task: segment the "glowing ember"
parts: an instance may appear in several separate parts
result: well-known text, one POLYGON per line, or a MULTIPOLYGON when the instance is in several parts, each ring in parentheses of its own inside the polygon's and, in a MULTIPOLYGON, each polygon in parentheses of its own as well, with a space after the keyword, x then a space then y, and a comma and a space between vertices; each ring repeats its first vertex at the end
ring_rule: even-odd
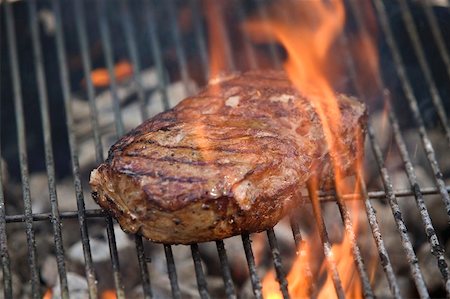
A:
MULTIPOLYGON (((94 85, 98 87, 104 87, 110 85, 110 79, 109 74, 107 69, 103 68, 99 68, 91 71, 91 79, 94 85)), ((133 70, 131 64, 126 61, 120 61, 115 65, 114 70, 115 77, 118 82, 122 81, 128 78, 132 75, 133 70)))
POLYGON ((53 294, 52 289, 50 288, 48 288, 44 294, 42 298, 45 299, 51 299, 53 294))
POLYGON ((114 290, 106 290, 102 292, 101 299, 115 299, 117 298, 116 293, 114 290))

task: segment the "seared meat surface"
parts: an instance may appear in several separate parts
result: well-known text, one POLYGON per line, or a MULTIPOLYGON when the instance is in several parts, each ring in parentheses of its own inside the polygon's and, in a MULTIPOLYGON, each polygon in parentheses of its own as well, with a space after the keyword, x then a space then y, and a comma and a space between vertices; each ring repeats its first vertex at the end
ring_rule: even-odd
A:
MULTIPOLYGON (((255 71, 242 74, 231 74, 212 80, 206 88, 197 95, 184 100, 174 108, 146 121, 123 137, 110 149, 108 159, 92 172, 90 181, 94 198, 100 206, 116 217, 123 229, 129 232, 138 233, 153 241, 174 244, 184 244, 221 239, 245 232, 261 231, 275 225, 296 202, 298 190, 313 174, 327 179, 331 174, 330 153, 326 144, 320 120, 311 102, 296 91, 283 72, 272 71, 255 71)), ((357 140, 363 140, 365 124, 365 106, 345 96, 338 96, 343 123, 340 128, 333 131, 345 146, 337 155, 341 160, 340 170, 347 172, 353 167, 357 152, 357 140)))

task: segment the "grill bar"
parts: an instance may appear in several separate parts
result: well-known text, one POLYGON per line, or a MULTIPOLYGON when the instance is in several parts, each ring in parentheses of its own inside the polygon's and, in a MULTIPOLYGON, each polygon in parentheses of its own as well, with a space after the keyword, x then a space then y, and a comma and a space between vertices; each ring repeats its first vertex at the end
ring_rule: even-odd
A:
POLYGON ((184 84, 186 91, 187 95, 192 95, 195 91, 191 86, 190 82, 186 56, 184 49, 181 43, 181 38, 177 19, 176 14, 174 0, 169 0, 165 2, 167 6, 169 14, 170 28, 174 39, 176 55, 182 81, 184 84))
MULTIPOLYGON (((182 81, 186 91, 189 94, 194 91, 190 89, 189 76, 187 69, 187 65, 185 53, 181 43, 181 39, 175 15, 175 7, 173 2, 169 2, 168 5, 169 13, 169 17, 171 20, 171 30, 175 40, 176 54, 180 69, 182 81)), ((207 282, 202 267, 200 253, 196 244, 191 245, 192 258, 193 258, 196 275, 199 294, 202 299, 210 298, 207 288, 207 282)), ((156 29, 156 25, 153 21, 151 24, 150 22, 152 42, 152 48, 155 59, 162 61, 160 44, 159 44, 155 29, 156 29)), ((162 70, 162 64, 159 66, 157 66, 158 70, 158 78, 162 88, 163 88, 163 105, 168 107, 166 109, 171 108, 167 97, 165 81, 162 70)), ((174 298, 176 295, 181 296, 176 277, 173 275, 174 271, 169 271, 169 278, 171 282, 172 291, 174 298)), ((152 10, 151 2, 150 0, 148 10, 152 10)), ((169 266, 169 264, 174 261, 169 262, 170 258, 169 256, 168 263, 168 268, 173 266, 169 266)))
POLYGON ((111 40, 106 12, 106 5, 105 0, 97 0, 96 5, 99 16, 99 22, 101 42, 105 59, 106 66, 108 71, 109 79, 109 84, 110 90, 113 106, 114 117, 114 121, 117 137, 122 136, 125 132, 121 111, 120 102, 117 91, 117 84, 116 77, 114 71, 114 60, 112 51, 111 40))
MULTIPOLYGON (((273 262, 276 273, 276 277, 278 281, 280 286, 280 290, 284 298, 290 298, 288 290, 288 283, 286 279, 286 275, 283 269, 281 256, 279 250, 275 234, 272 227, 272 229, 267 230, 267 234, 272 255, 273 262)), ((243 42, 245 46, 246 55, 250 63, 250 68, 255 69, 257 68, 257 62, 255 58, 255 54, 254 50, 251 45, 248 36, 244 34, 243 37, 243 42)), ((243 9, 239 2, 237 3, 238 11, 240 18, 244 18, 245 14, 243 9)), ((235 63, 232 58, 230 65, 231 69, 235 69, 235 63)), ((226 40, 229 40, 228 36, 225 31, 224 34, 227 37, 226 40)), ((274 62, 276 63, 276 58, 274 55, 274 62)), ((223 19, 221 23, 223 26, 223 19)), ((251 245, 250 248, 251 251, 251 245)))
POLYGON ((418 264, 418 260, 414 252, 412 244, 409 238, 407 228, 405 224, 397 201, 392 191, 392 183, 386 167, 384 165, 384 161, 379 147, 376 142, 373 129, 369 124, 368 129, 368 135, 371 141, 372 150, 373 150, 382 179, 383 184, 387 192, 387 199, 391 207, 400 236, 401 236, 402 246, 405 251, 406 256, 409 263, 411 273, 418 292, 421 298, 430 298, 418 264))
POLYGON ((269 242, 270 247, 271 249, 272 257, 274 265, 276 272, 277 281, 279 282, 280 288, 282 294, 285 299, 290 297, 288 290, 288 283, 286 279, 286 275, 283 269, 281 257, 280 252, 275 234, 273 228, 267 230, 267 235, 269 242))
MULTIPOLYGON (((408 179, 415 196, 417 205, 418 205, 427 237, 432 249, 432 253, 436 258, 438 267, 445 282, 444 285, 448 297, 448 268, 443 255, 443 251, 440 244, 431 221, 428 211, 423 199, 423 196, 420 190, 414 170, 413 166, 409 158, 409 155, 407 151, 406 146, 401 135, 397 119, 390 108, 389 110, 389 118, 394 134, 397 146, 399 149, 407 174, 408 179)), ((376 83, 379 90, 383 93, 384 85, 382 78, 376 73, 376 83)), ((362 93, 358 83, 355 79, 356 77, 354 67, 350 67, 352 80, 356 83, 358 92, 361 96, 362 93)), ((385 103, 390 104, 390 96, 388 92, 384 92, 385 103)), ((353 10, 357 10, 354 6, 353 10)), ((361 29, 365 31, 365 27, 361 29)), ((347 56, 351 58, 347 52, 347 56)), ((351 66, 353 66, 352 62, 351 66)))
POLYGON ((181 297, 181 292, 178 284, 178 280, 177 276, 175 263, 173 255, 172 248, 170 245, 164 245, 164 249, 167 263, 168 274, 171 286, 172 296, 173 298, 180 299, 181 297))
MULTIPOLYGON (((25 207, 25 214, 5 216, 3 191, 0 185, 0 230, 13 222, 25 222, 30 262, 31 270, 37 269, 34 240, 33 221, 50 221, 53 226, 62 297, 68 297, 68 285, 65 270, 61 230, 62 219, 78 218, 82 238, 87 278, 91 298, 97 298, 97 292, 89 243, 86 218, 105 218, 117 298, 125 297, 120 275, 120 270, 112 218, 100 210, 85 210, 78 163, 77 146, 73 131, 73 119, 71 113, 69 74, 65 54, 59 0, 52 0, 55 13, 57 50, 68 128, 70 149, 77 202, 77 211, 59 212, 55 181, 55 174, 45 80, 38 26, 32 26, 38 24, 36 2, 29 0, 29 11, 40 106, 43 122, 45 153, 51 208, 51 213, 32 213, 26 150, 20 77, 17 53, 12 9, 6 4, 8 44, 12 66, 21 173, 25 207)), ((371 288, 345 200, 364 199, 368 219, 384 271, 393 295, 400 298, 398 285, 378 225, 370 199, 388 198, 411 269, 414 282, 422 299, 429 296, 425 285, 397 203, 397 198, 414 195, 424 223, 424 228, 444 281, 448 296, 450 289, 449 276, 442 249, 427 211, 423 196, 427 194, 440 194, 450 217, 450 186, 446 186, 420 114, 414 94, 403 67, 400 55, 394 40, 387 39, 408 101, 413 112, 428 159, 433 170, 437 188, 420 188, 395 115, 390 111, 390 122, 394 129, 394 137, 402 157, 411 190, 393 190, 388 172, 384 166, 379 146, 375 142, 374 131, 368 132, 385 187, 384 191, 367 192, 363 181, 360 193, 339 195, 334 191, 322 192, 310 192, 309 196, 302 196, 302 200, 312 202, 330 272, 339 298, 344 296, 343 290, 337 270, 321 211, 320 203, 337 200, 346 233, 350 236, 354 259, 363 284, 363 289, 365 297, 373 297, 371 288)), ((95 89, 90 77, 91 66, 83 4, 75 3, 76 24, 87 88, 97 161, 103 161, 103 151, 95 101, 95 89)), ((97 5, 102 45, 110 79, 110 90, 113 101, 116 133, 122 136, 124 129, 118 92, 118 87, 113 68, 113 50, 104 0, 98 0, 97 5)), ((133 65, 133 76, 143 119, 147 117, 145 94, 141 79, 141 68, 134 30, 127 2, 122 0, 120 4, 120 13, 128 54, 133 65)), ((408 11, 402 13, 413 43, 422 69, 429 69, 426 78, 435 106, 450 142, 450 131, 442 104, 414 24, 408 11)), ((166 89, 168 78, 165 68, 153 11, 154 1, 147 1, 146 7, 149 13, 150 42, 158 77, 159 88, 165 108, 169 108, 169 101, 166 89)), ((175 2, 171 0, 165 7, 169 13, 169 28, 173 38, 179 70, 187 93, 192 94, 186 54, 183 45, 177 19, 175 2)), ((274 230, 270 229, 267 233, 275 269, 283 298, 289 298, 288 287, 274 230)), ((208 55, 200 15, 195 7, 201 7, 199 0, 191 0, 190 4, 194 14, 195 35, 206 79, 208 76, 208 55)), ((254 294, 258 298, 262 298, 261 282, 258 276, 252 249, 250 235, 243 233, 242 238, 254 294)), ((236 292, 232 279, 224 242, 218 240, 216 244, 227 298, 236 298, 236 292)), ((135 241, 145 297, 152 298, 152 292, 143 241, 141 237, 136 237, 135 241)), ((200 297, 209 298, 207 283, 203 269, 198 245, 194 243, 191 247, 200 297)), ((174 298, 181 298, 172 246, 164 245, 169 278, 174 298)), ((6 235, 5 230, 0 233, 0 248, 6 293, 12 293, 6 235)), ((258 64, 254 50, 247 36, 243 35, 244 51, 249 57, 250 68, 257 68, 258 64)), ((302 238, 298 223, 291 217, 291 226, 297 249, 301 251, 302 238)), ((270 52, 277 68, 281 59, 274 43, 270 44, 270 52)), ((39 298, 39 281, 32 273, 31 284, 37 291, 32 294, 39 298)), ((267 17, 262 0, 256 0, 260 16, 267 17)), ((239 1, 233 1, 241 17, 245 17, 245 12, 239 1)), ((381 1, 375 0, 381 19, 385 13, 381 1)), ((220 23, 225 40, 229 42, 224 21, 220 23)), ((384 15, 385 36, 390 25, 384 15)), ((235 66, 230 48, 230 66, 235 66)), ((402 5, 407 5, 404 0, 399 0, 402 5)), ((306 271, 312 281, 311 271, 306 271)), ((390 101, 385 93, 385 102, 390 101)), ((216 15, 223 17, 219 10, 216 15)))
POLYGON ((140 106, 141 113, 141 117, 144 121, 148 118, 148 114, 146 106, 145 94, 140 74, 141 70, 141 64, 138 53, 136 40, 135 39, 135 31, 131 19, 128 3, 129 2, 125 0, 121 0, 120 3, 120 9, 122 25, 125 37, 128 53, 132 63, 133 67, 132 73, 133 75, 133 79, 136 85, 137 96, 140 106))
POLYGON ((225 247, 223 240, 218 240, 220 241, 216 241, 216 245, 219 257, 221 268, 222 275, 223 277, 226 295, 228 299, 236 299, 236 293, 233 281, 232 280, 231 274, 225 247))
POLYGON ((448 266, 445 260, 444 251, 435 232, 428 210, 425 204, 423 196, 419 186, 415 172, 407 151, 406 145, 401 135, 397 119, 389 108, 389 116, 397 146, 400 152, 411 188, 414 192, 415 199, 419 209, 424 226, 426 235, 431 246, 431 252, 436 258, 438 267, 445 282, 444 284, 447 296, 450 297, 450 280, 448 266))
POLYGON ((352 251, 353 255, 358 271, 359 276, 360 276, 363 289, 363 293, 365 298, 374 298, 374 296, 367 273, 361 254, 359 246, 358 247, 355 231, 353 227, 353 223, 349 213, 348 209, 340 195, 337 195, 336 198, 337 202, 345 229, 346 233, 349 238, 350 243, 352 247, 352 251))
POLYGON ((113 273, 113 278, 116 291, 116 295, 118 299, 122 299, 125 298, 124 289, 120 272, 120 265, 118 255, 114 230, 114 224, 112 219, 108 214, 105 218, 106 222, 107 234, 108 243, 110 250, 110 256, 112 265, 113 273))
MULTIPOLYGON (((136 82, 139 101, 144 105, 141 110, 143 110, 142 115, 142 121, 146 120, 148 114, 145 105, 144 92, 141 81, 140 64, 138 58, 136 44, 134 37, 133 28, 131 23, 127 1, 121 1, 123 14, 123 25, 127 41, 128 50, 133 63, 133 75, 136 82)), ((160 85, 163 106, 168 109, 170 105, 168 100, 163 72, 161 52, 158 39, 156 33, 155 23, 153 22, 153 18, 150 18, 150 31, 152 51, 155 62, 157 66, 158 81, 160 85)), ((181 298, 181 294, 178 282, 174 260, 171 246, 164 245, 164 249, 166 257, 168 272, 173 298, 181 298)), ((141 265, 143 273, 144 271, 147 278, 148 274, 147 266, 141 265)), ((150 289, 150 283, 144 283, 144 294, 146 289, 150 289)), ((141 240, 136 240, 136 244, 142 243, 142 237, 135 236, 141 240)), ((152 11, 149 3, 146 11, 152 11)))
POLYGON ((445 186, 442 173, 436 159, 436 155, 425 128, 423 119, 420 114, 418 104, 410 82, 407 77, 398 48, 393 36, 386 14, 384 5, 380 0, 375 0, 374 3, 380 19, 380 25, 384 34, 394 60, 394 65, 402 84, 401 85, 405 94, 414 119, 419 130, 419 132, 428 161, 433 171, 434 178, 441 195, 443 201, 446 208, 447 214, 450 218, 450 198, 445 186))
MULTIPOLYGON (((225 27, 223 16, 220 12, 218 7, 210 4, 207 9, 210 16, 208 17, 215 19, 218 32, 213 33, 220 35, 221 44, 224 48, 226 59, 226 66, 231 70, 236 70, 236 63, 231 51, 231 46, 229 42, 229 35, 225 27)), ((267 230, 267 234, 271 251, 277 279, 279 283, 281 292, 284 298, 290 298, 288 290, 288 283, 282 265, 282 260, 274 232, 272 227, 272 229, 267 230)), ((255 272, 253 274, 251 268, 254 263, 254 261, 251 244, 246 244, 247 241, 250 242, 250 237, 242 236, 243 244, 250 272, 253 290, 256 297, 258 297, 259 292, 261 292, 261 283, 255 272)), ((254 60, 255 54, 249 43, 248 37, 244 36, 244 44, 247 44, 246 53, 247 57, 251 63, 250 66, 255 69, 257 63, 255 59, 254 60)), ((244 13, 241 6, 238 5, 242 15, 244 13)), ((276 61, 276 57, 274 57, 274 61, 276 61)))
MULTIPOLYGON (((4 298, 12 298, 12 277, 11 272, 10 259, 7 244, 6 224, 5 217, 5 206, 3 186, 2 166, 2 161, 0 158, 0 256, 2 268, 3 280, 3 292, 4 298)), ((1 149, 0 151, 0 157, 1 155, 1 149)))
POLYGON ((60 5, 58 0, 53 0, 52 2, 53 12, 55 16, 56 30, 56 40, 57 52, 62 92, 64 103, 67 128, 68 138, 70 151, 72 170, 77 206, 77 212, 73 214, 78 218, 80 229, 81 238, 85 263, 85 271, 90 292, 90 298, 95 298, 97 294, 94 271, 92 262, 92 258, 88 234, 85 205, 79 167, 78 153, 77 149, 78 147, 73 128, 73 118, 71 105, 71 101, 69 77, 69 73, 67 67, 67 60, 64 45, 64 34, 62 25, 60 5))
POLYGON ((32 294, 33 298, 40 298, 39 274, 37 267, 37 258, 35 240, 35 235, 33 225, 31 200, 29 180, 28 162, 25 129, 23 106, 23 100, 21 88, 17 47, 16 35, 12 9, 8 1, 4 3, 5 8, 4 12, 5 14, 7 37, 8 49, 11 66, 11 74, 13 86, 14 98, 15 115, 17 130, 19 153, 19 158, 23 196, 25 220, 25 228, 27 240, 28 254, 28 262, 30 270, 30 277, 32 294))
MULTIPOLYGON (((366 195, 362 194, 349 194, 342 196, 346 200, 364 200, 381 199, 386 197, 387 193, 383 191, 376 191, 372 192, 367 192, 366 195)), ((317 192, 320 203, 325 203, 335 201, 335 192, 317 192)), ((100 209, 90 209, 85 211, 85 217, 90 218, 98 218, 105 217, 107 214, 100 209)), ((16 215, 5 215, 6 223, 19 222, 24 222, 26 218, 24 214, 18 214, 16 215)), ((51 213, 34 213, 30 215, 34 221, 45 221, 50 220, 51 213)), ((392 192, 398 198, 414 196, 414 192, 409 189, 403 189, 392 192)), ((72 219, 78 217, 77 211, 65 211, 60 213, 60 219, 72 219)), ((420 188, 422 195, 432 195, 439 194, 439 190, 433 187, 420 188)), ((307 197, 302 196, 303 202, 307 201, 307 197)), ((447 192, 450 192, 450 186, 446 187, 447 192)))
POLYGON ((414 23, 412 15, 409 6, 405 0, 398 0, 400 5, 400 9, 401 15, 407 30, 410 38, 413 44, 413 48, 421 69, 426 81, 432 100, 445 133, 448 142, 450 145, 450 129, 448 125, 448 118, 445 111, 442 100, 433 77, 423 49, 417 29, 414 23))
POLYGON ((166 86, 167 88, 165 72, 163 65, 163 61, 161 52, 161 48, 157 33, 157 26, 155 21, 155 17, 153 11, 154 10, 153 1, 144 1, 144 9, 148 17, 148 23, 150 35, 150 44, 151 46, 153 59, 155 64, 159 80, 158 79, 159 86, 158 86, 161 94, 163 106, 165 110, 169 109, 170 105, 169 101, 166 86))
POLYGON ((301 233, 299 223, 296 217, 295 216, 297 211, 296 211, 290 215, 290 224, 293 235, 294 240, 296 247, 297 251, 299 249, 299 245, 300 247, 304 241, 301 233))
POLYGON ((82 1, 74 1, 74 7, 75 19, 81 55, 83 66, 84 73, 86 81, 86 87, 88 100, 90 109, 90 113, 91 123, 93 130, 95 147, 96 159, 97 163, 101 163, 103 160, 103 148, 101 139, 100 134, 98 120, 97 116, 98 114, 97 108, 95 104, 95 92, 92 80, 91 79, 90 73, 92 70, 92 65, 88 50, 88 42, 85 23, 86 23, 84 14, 84 10, 82 5, 82 1))
MULTIPOLYGON (((122 117, 120 111, 120 104, 117 89, 117 84, 114 69, 113 55, 112 51, 111 40, 106 12, 106 4, 104 0, 96 1, 97 6, 97 10, 99 14, 99 21, 101 40, 102 45, 105 57, 105 60, 108 72, 109 78, 111 96, 113 100, 113 107, 116 131, 120 137, 125 132, 122 117)), ((107 231, 111 257, 111 260, 113 268, 113 274, 117 296, 119 298, 124 298, 124 291, 122 285, 120 271, 120 267, 112 219, 110 215, 106 217, 107 227, 107 231)))
MULTIPOLYGON (((216 34, 218 34, 224 48, 225 48, 226 65, 231 71, 236 69, 235 61, 231 53, 231 45, 230 45, 227 31, 225 30, 223 17, 218 9, 213 5, 207 5, 207 12, 210 18, 212 17, 218 20, 217 22, 218 26, 216 34)), ((250 241, 250 237, 247 235, 242 235, 242 239, 245 252, 251 277, 252 284, 255 296, 258 298, 262 297, 261 290, 261 283, 256 273, 256 268, 250 241)), ((232 283, 227 270, 229 267, 226 256, 225 250, 221 250, 222 244, 217 243, 217 248, 219 256, 227 294, 234 294, 234 287, 227 289, 232 283)), ((200 267, 196 266, 197 279, 200 295, 202 297, 206 295, 209 297, 206 288, 206 280, 204 285, 199 279, 203 273, 200 267)), ((177 56, 180 67, 180 71, 183 72, 183 62, 179 59, 184 57, 184 52, 181 43, 177 43, 176 45, 178 54, 177 56)), ((174 6, 172 2, 169 2, 169 9, 172 15, 172 23, 176 22, 174 14, 174 6)), ((195 255, 197 244, 191 245, 195 266, 195 255)), ((190 89, 186 86, 187 82, 184 82, 185 88, 189 94, 190 89)), ((209 69, 208 64, 203 67, 209 69)), ((172 33, 176 36, 176 30, 172 33)), ((203 39, 200 35, 197 39, 203 39)), ((176 25, 174 29, 179 28, 176 25)), ((183 73, 180 74, 183 78, 183 73)), ((279 258, 281 265, 281 258, 279 258)))
MULTIPOLYGON (((103 49, 104 51, 110 81, 109 82, 110 89, 113 102, 114 120, 116 132, 118 138, 125 133, 119 98, 117 92, 117 84, 113 66, 113 55, 111 45, 111 40, 106 15, 105 1, 101 0, 100 2, 97 2, 100 16, 100 31, 103 49)), ((141 273, 148 272, 145 254, 141 236, 135 235, 135 239, 137 255, 141 269, 141 273)), ((121 285, 120 273, 118 272, 114 274, 116 286, 116 290, 118 294, 120 293, 121 285)), ((146 295, 149 289, 151 291, 150 281, 148 274, 144 274, 143 278, 148 279, 148 287, 147 285, 147 280, 143 285, 146 295)), ((110 244, 111 254, 116 253, 117 255, 116 242, 110 244)), ((112 259, 113 265, 113 269, 119 267, 118 256, 116 259, 112 259)), ((111 228, 113 234, 112 224, 111 220, 111 228)), ((151 292, 147 294, 151 296, 151 292)), ((109 218, 112 216, 106 216, 109 218)))
POLYGON ((191 247, 192 256, 194 263, 195 270, 198 288, 200 296, 203 299, 209 299, 210 297, 209 292, 208 294, 207 283, 206 278, 202 267, 202 263, 200 254, 199 249, 197 244, 192 244, 191 247))
MULTIPOLYGON (((374 238, 381 264, 387 280, 392 295, 396 298, 401 298, 399 286, 387 251, 382 237, 374 209, 370 201, 362 172, 358 165, 356 177, 360 191, 364 198, 366 213, 368 219, 372 234, 374 238)), ((349 50, 349 45, 347 36, 343 34, 340 40, 342 46, 344 50, 345 60, 351 81, 359 96, 363 99, 364 95, 360 85, 356 71, 355 62, 349 50)), ((352 0, 350 3, 351 8, 356 18, 356 23, 364 37, 368 33, 365 25, 360 16, 360 12, 356 2, 352 0)), ((372 143, 372 138, 368 140, 372 143)))
POLYGON ((190 6, 194 23, 195 37, 200 58, 203 69, 204 78, 203 79, 207 80, 209 76, 208 60, 208 56, 206 43, 204 37, 204 29, 203 25, 201 21, 202 19, 200 13, 199 14, 200 9, 200 5, 199 0, 190 0, 190 6))
POLYGON ((262 293, 262 287, 260 279, 256 270, 255 260, 251 246, 251 241, 250 236, 247 232, 241 235, 241 236, 245 253, 248 266, 253 290, 253 293, 257 299, 261 299, 263 298, 262 293))
POLYGON ((138 257, 138 261, 140 270, 140 275, 141 277, 143 290, 144 294, 143 294, 145 299, 150 299, 153 297, 152 292, 150 278, 148 271, 147 262, 146 257, 144 251, 144 246, 143 241, 141 237, 136 235, 134 239, 135 239, 136 249, 138 257))
POLYGON ((46 84, 40 38, 39 33, 39 25, 37 15, 36 1, 31 0, 27 3, 30 20, 30 28, 32 41, 33 55, 35 66, 42 123, 42 128, 43 132, 46 168, 51 209, 51 218, 56 256, 57 265, 60 282, 61 298, 69 298, 68 284, 67 277, 61 228, 61 223, 59 215, 58 200, 56 190, 54 156, 53 157, 51 130, 48 103, 48 96, 46 84))
MULTIPOLYGON (((11 265, 8 249, 8 244, 6 230, 6 224, 5 215, 6 217, 5 208, 5 202, 3 186, 3 161, 0 157, 0 257, 2 267, 3 281, 3 294, 4 298, 12 298, 12 282, 11 265)), ((0 141, 0 156, 1 158, 1 139, 0 141)), ((0 63, 0 73, 2 66, 0 63)), ((2 13, 0 10, 0 16, 2 13)))
POLYGON ((439 27, 435 16, 431 8, 430 1, 426 0, 424 1, 419 1, 425 13, 426 18, 431 29, 432 34, 440 54, 444 62, 449 80, 450 80, 450 57, 449 52, 443 38, 442 32, 439 27))
POLYGON ((308 193, 310 197, 310 201, 312 206, 315 220, 317 225, 319 236, 321 240, 328 270, 328 272, 333 282, 336 292, 337 298, 345 298, 345 295, 341 280, 338 272, 335 259, 333 254, 331 250, 331 246, 323 217, 322 216, 321 210, 317 196, 314 190, 314 183, 311 181, 307 183, 308 193))
MULTIPOLYGON (((292 231, 294 240, 296 247, 296 255, 298 256, 304 254, 304 246, 306 246, 306 241, 304 241, 301 233, 298 221, 294 215, 298 214, 296 210, 294 213, 290 215, 290 224, 292 231)), ((305 276, 308 283, 309 289, 307 293, 305 293, 309 295, 314 293, 316 289, 316 285, 314 279, 313 281, 312 272, 309 263, 305 263, 304 267, 303 268, 304 272, 301 274, 305 276)))
MULTIPOLYGON (((367 196, 364 201, 366 213, 374 240, 376 245, 381 264, 384 272, 386 276, 391 293, 395 298, 401 298, 400 290, 397 279, 394 272, 388 253, 386 249, 384 241, 382 237, 375 210, 372 205, 369 198, 367 196)), ((362 194, 367 194, 365 185, 362 179, 362 175, 360 172, 358 175, 358 180, 361 184, 360 186, 362 194)))
MULTIPOLYGON (((95 91, 91 76, 92 67, 88 49, 88 41, 86 32, 84 12, 84 8, 81 1, 76 1, 75 6, 76 24, 78 29, 79 39, 84 72, 86 82, 91 115, 91 123, 94 130, 94 138, 96 153, 97 163, 101 163, 103 160, 103 149, 100 136, 98 129, 98 113, 95 102, 95 91)), ((116 289, 116 294, 119 296, 123 296, 123 290, 121 290, 121 281, 119 269, 120 269, 114 232, 111 216, 108 215, 105 217, 107 229, 108 242, 110 248, 111 260, 113 268, 113 277, 116 289)), ((103 46, 104 48, 105 38, 105 26, 101 26, 101 34, 103 46)), ((109 54, 107 50, 105 50, 105 57, 109 54)), ((111 75, 110 73, 110 80, 114 80, 111 75)), ((115 116, 118 117, 117 113, 115 116)))

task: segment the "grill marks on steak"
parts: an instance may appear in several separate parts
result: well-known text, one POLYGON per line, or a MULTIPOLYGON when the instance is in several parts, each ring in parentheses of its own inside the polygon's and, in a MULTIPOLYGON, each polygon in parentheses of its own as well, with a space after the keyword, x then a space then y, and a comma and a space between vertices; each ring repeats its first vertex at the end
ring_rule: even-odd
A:
MULTIPOLYGON (((146 238, 165 243, 190 243, 224 238, 246 231, 250 232, 259 231, 275 225, 292 205, 296 196, 295 190, 312 175, 330 176, 330 161, 319 118, 310 102, 296 91, 282 72, 255 72, 232 74, 207 86, 200 94, 186 99, 169 111, 162 113, 147 121, 123 137, 110 149, 108 159, 91 174, 91 184, 97 202, 104 208, 114 214, 124 229, 133 232, 140 231, 146 238)), ((363 136, 365 107, 355 101, 340 95, 339 104, 344 121, 340 131, 333 132, 341 139, 345 149, 338 154, 343 162, 340 166, 344 172, 351 168, 355 160, 356 146, 355 133, 363 136)))

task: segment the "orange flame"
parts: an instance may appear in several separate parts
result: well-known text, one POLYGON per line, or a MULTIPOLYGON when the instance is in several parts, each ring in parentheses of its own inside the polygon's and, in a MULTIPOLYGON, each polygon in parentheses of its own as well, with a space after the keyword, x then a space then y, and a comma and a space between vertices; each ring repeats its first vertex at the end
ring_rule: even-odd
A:
MULTIPOLYGON (((346 233, 345 236, 341 244, 337 244, 333 245, 332 250, 333 255, 338 258, 335 260, 337 261, 336 265, 345 291, 346 297, 351 298, 363 298, 362 291, 362 285, 360 280, 356 269, 353 265, 352 249, 346 233)), ((337 298, 332 279, 329 274, 325 283, 321 289, 319 293, 318 298, 337 298)))
MULTIPOLYGON (((334 0, 327 4, 322 1, 284 1, 284 5, 277 5, 271 17, 265 21, 248 21, 245 28, 254 36, 264 35, 274 37, 283 45, 288 54, 288 58, 284 65, 286 71, 294 86, 311 100, 321 121, 326 142, 332 154, 341 152, 343 146, 335 136, 334 131, 340 126, 341 118, 338 102, 329 80, 331 74, 327 73, 328 65, 331 61, 329 57, 329 52, 335 40, 343 29, 345 17, 345 11, 342 1, 334 0)), ((339 172, 339 167, 334 167, 337 181, 342 177, 339 172)), ((340 163, 335 158, 332 163, 340 163)))
MULTIPOLYGON (((98 87, 105 87, 109 85, 111 80, 107 68, 97 68, 91 72, 91 79, 94 85, 98 87)), ((132 75, 133 71, 132 65, 127 61, 124 60, 117 63, 114 67, 114 71, 115 77, 118 82, 122 81, 128 78, 132 75)))
POLYGON ((227 7, 227 1, 219 0, 214 1, 205 1, 206 17, 208 23, 209 33, 208 31, 209 45, 209 51, 210 59, 209 57, 210 72, 209 77, 212 78, 216 77, 223 71, 231 69, 231 53, 229 39, 227 36, 224 24, 224 17, 222 13, 227 7))
MULTIPOLYGON (((341 171, 341 164, 340 157, 347 156, 352 152, 342 141, 339 135, 342 120, 337 98, 332 87, 332 80, 338 76, 333 71, 339 70, 333 62, 340 59, 332 55, 333 47, 343 30, 345 21, 345 10, 342 0, 314 1, 300 1, 280 0, 270 11, 269 17, 265 20, 251 20, 245 23, 245 28, 252 37, 258 40, 276 39, 285 49, 288 57, 283 66, 291 81, 298 91, 309 99, 321 121, 324 137, 330 153, 335 179, 335 186, 338 196, 354 191, 360 192, 358 182, 350 183, 344 180, 345 175, 341 171)), ((304 274, 305 268, 312 258, 318 258, 313 253, 311 248, 303 248, 304 254, 297 257, 287 278, 289 292, 292 297, 299 298, 312 296, 322 298, 333 298, 337 297, 331 276, 323 263, 319 274, 327 274, 327 279, 320 287, 317 294, 309 294, 312 283, 304 274)), ((350 238, 345 232, 342 243, 332 245, 332 251, 340 277, 343 286, 347 296, 351 298, 362 298, 361 282, 354 263, 350 238)), ((263 292, 266 298, 282 298, 273 270, 263 278, 263 292)), ((376 51, 369 39, 362 37, 359 41, 360 46, 367 51, 370 57, 368 69, 372 71, 377 69, 376 51)), ((357 151, 362 151, 363 142, 355 131, 358 147, 357 151)), ((315 192, 318 188, 318 179, 312 179, 312 186, 315 192)), ((359 173, 361 161, 355 161, 355 173, 359 173)), ((352 208, 356 214, 361 209, 361 205, 355 204, 352 208)), ((353 221, 353 227, 357 232, 357 222, 353 221)), ((353 152, 357 158, 362 156, 353 152)))
MULTIPOLYGON (((311 282, 307 278, 305 269, 306 269, 311 258, 311 249, 308 244, 304 244, 303 248, 300 247, 298 251, 298 256, 292 266, 292 270, 286 278, 288 282, 289 293, 295 295, 295 298, 305 298, 309 297, 310 293, 311 282), (299 276, 298 270, 302 271, 299 276)), ((266 274, 262 282, 263 290, 263 297, 269 299, 279 299, 283 298, 283 297, 279 289, 279 284, 276 280, 275 276, 275 272, 272 270, 266 274)))

